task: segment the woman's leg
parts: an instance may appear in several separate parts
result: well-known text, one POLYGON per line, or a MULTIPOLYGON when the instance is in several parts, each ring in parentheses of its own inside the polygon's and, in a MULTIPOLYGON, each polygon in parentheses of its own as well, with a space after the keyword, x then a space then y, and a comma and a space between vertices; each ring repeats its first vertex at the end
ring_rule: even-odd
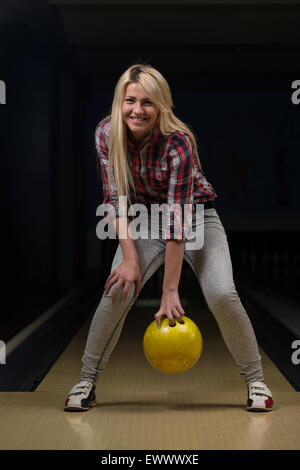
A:
MULTIPOLYGON (((136 285, 132 285, 128 293, 125 303, 121 305, 122 288, 119 290, 112 303, 110 298, 113 286, 107 296, 103 295, 99 305, 92 320, 82 361, 82 367, 81 380, 91 381, 96 383, 98 377, 105 367, 121 333, 127 314, 137 299, 134 294, 136 285)), ((142 239, 137 239, 135 245, 138 253, 143 287, 148 280, 161 265, 164 260, 164 242, 160 240, 142 239)), ((120 244, 116 251, 111 270, 112 272, 122 261, 122 252, 120 244)))
POLYGON ((185 252, 185 258, 192 268, 197 276, 208 306, 215 317, 225 342, 247 384, 251 381, 263 381, 263 375, 260 356, 254 331, 248 316, 240 300, 234 284, 231 261, 227 239, 223 226, 215 209, 204 210, 204 247, 200 250, 189 250, 185 252))

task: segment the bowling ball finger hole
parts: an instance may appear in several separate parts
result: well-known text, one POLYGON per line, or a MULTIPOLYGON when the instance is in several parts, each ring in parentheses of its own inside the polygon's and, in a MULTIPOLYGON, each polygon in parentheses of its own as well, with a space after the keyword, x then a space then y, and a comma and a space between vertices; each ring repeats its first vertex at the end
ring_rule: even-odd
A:
MULTIPOLYGON (((169 326, 173 328, 174 327, 176 326, 176 323, 172 325, 169 324, 169 326)), ((184 321, 179 321, 178 323, 182 324, 186 323, 184 321)))

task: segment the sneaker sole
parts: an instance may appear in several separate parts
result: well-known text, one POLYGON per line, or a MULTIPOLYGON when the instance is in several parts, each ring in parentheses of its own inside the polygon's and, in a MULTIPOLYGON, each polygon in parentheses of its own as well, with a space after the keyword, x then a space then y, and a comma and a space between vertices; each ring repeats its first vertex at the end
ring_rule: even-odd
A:
POLYGON ((275 408, 274 407, 270 408, 260 407, 246 407, 247 412, 248 411, 252 411, 265 412, 271 411, 275 408))
POLYGON ((64 411, 73 411, 78 412, 87 411, 92 407, 96 405, 96 401, 92 402, 91 402, 87 408, 82 407, 78 407, 72 406, 74 407, 69 406, 71 407, 66 407, 65 406, 64 411))

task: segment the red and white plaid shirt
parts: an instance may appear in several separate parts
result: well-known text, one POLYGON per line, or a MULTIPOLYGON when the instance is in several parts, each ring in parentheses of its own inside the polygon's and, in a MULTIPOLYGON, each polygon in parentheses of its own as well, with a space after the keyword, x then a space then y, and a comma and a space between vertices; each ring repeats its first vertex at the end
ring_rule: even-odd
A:
MULTIPOLYGON (((133 203, 141 203, 151 210, 151 204, 168 204, 170 208, 175 204, 179 204, 183 212, 184 205, 202 203, 213 200, 217 197, 215 191, 199 168, 192 142, 187 133, 178 131, 169 136, 164 136, 160 131, 158 123, 151 133, 142 143, 138 144, 128 135, 127 145, 128 151, 128 162, 132 172, 135 185, 136 197, 131 196, 133 203)), ((95 144, 100 163, 104 199, 102 204, 112 204, 117 218, 120 214, 119 200, 113 175, 110 188, 108 182, 108 154, 110 130, 110 117, 98 123, 95 133, 95 144)), ((170 216, 167 239, 179 239, 175 226, 174 216, 170 216)))

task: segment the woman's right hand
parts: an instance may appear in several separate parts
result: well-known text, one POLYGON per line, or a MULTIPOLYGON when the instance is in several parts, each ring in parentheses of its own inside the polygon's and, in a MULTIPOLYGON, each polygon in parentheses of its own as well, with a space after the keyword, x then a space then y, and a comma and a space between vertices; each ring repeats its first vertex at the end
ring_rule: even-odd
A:
POLYGON ((111 296, 111 301, 113 301, 119 289, 123 286, 122 298, 121 302, 124 304, 129 290, 132 284, 135 283, 135 295, 138 295, 141 289, 142 279, 140 269, 138 262, 130 260, 123 260, 119 266, 113 270, 107 279, 104 290, 104 295, 107 295, 112 286, 114 285, 111 296))

